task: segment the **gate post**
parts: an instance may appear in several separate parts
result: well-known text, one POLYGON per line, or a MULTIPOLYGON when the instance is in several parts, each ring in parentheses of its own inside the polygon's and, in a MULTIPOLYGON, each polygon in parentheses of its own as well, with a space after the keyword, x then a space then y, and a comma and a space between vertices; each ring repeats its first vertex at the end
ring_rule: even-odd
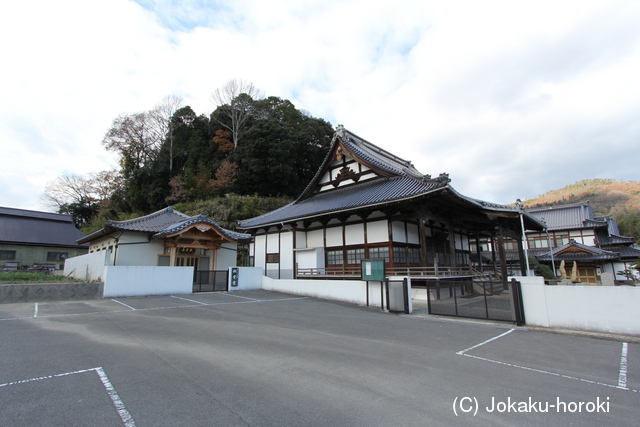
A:
POLYGON ((521 283, 512 278, 510 282, 510 291, 512 300, 512 304, 514 313, 515 322, 517 326, 521 326, 525 324, 524 306, 523 305, 521 287, 521 283))

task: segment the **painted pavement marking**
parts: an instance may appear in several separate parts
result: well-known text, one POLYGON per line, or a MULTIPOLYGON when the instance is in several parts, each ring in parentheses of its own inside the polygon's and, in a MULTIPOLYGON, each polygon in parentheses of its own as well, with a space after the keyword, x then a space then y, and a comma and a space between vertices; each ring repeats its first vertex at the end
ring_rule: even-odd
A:
POLYGON ((135 423, 131 415, 128 411, 106 374, 102 367, 97 367, 95 368, 87 369, 64 373, 40 377, 0 384, 0 388, 3 387, 24 384, 49 379, 62 377, 94 371, 97 374, 103 385, 122 421, 125 427, 135 427, 135 423))
MULTIPOLYGON (((250 300, 248 301, 218 302, 214 303, 205 303, 194 301, 198 304, 161 307, 142 308, 136 309, 121 302, 113 299, 111 300, 129 308, 126 310, 112 310, 78 313, 55 314, 47 315, 37 315, 38 319, 75 316, 121 313, 128 313, 132 311, 138 312, 159 310, 172 309, 179 309, 208 306, 229 305, 243 304, 264 303, 282 301, 288 301, 306 299, 309 297, 301 297, 281 298, 265 300, 260 300, 243 297, 250 300)), ((0 321, 10 321, 32 319, 36 316, 31 316, 27 317, 0 318, 0 321)))
POLYGON ((630 389, 626 387, 627 359, 627 353, 628 343, 623 343, 623 347, 620 365, 620 371, 618 384, 614 385, 553 372, 510 363, 472 355, 466 353, 472 350, 505 336, 517 329, 513 328, 506 332, 461 351, 456 352, 457 355, 468 357, 475 359, 524 370, 562 378, 567 379, 584 382, 616 389, 631 391, 635 393, 640 393, 639 390, 630 389))
POLYGON ((134 311, 136 310, 136 309, 126 304, 115 299, 111 299, 111 301, 115 302, 124 306, 134 311))
POLYGON ((34 314, 33 318, 38 317, 38 304, 36 301, 34 309, 34 314))
POLYGON ((170 297, 173 298, 182 300, 186 301, 203 305, 207 305, 209 304, 198 301, 185 298, 171 295, 170 297))
POLYGON ((621 354, 620 365, 618 385, 619 388, 627 389, 627 384, 628 352, 628 343, 624 342, 626 343, 622 343, 622 349, 621 354))
POLYGON ((262 301, 257 299, 241 296, 227 293, 225 294, 220 294, 223 295, 231 296, 233 297, 245 299, 255 301, 262 301))

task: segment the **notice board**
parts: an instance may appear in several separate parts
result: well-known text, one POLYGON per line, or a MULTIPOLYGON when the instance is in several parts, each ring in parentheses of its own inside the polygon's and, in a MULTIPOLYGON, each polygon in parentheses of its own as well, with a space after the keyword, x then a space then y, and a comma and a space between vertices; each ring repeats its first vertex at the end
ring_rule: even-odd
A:
POLYGON ((385 268, 385 260, 374 259, 376 260, 361 260, 361 280, 366 281, 383 281, 386 279, 385 268))

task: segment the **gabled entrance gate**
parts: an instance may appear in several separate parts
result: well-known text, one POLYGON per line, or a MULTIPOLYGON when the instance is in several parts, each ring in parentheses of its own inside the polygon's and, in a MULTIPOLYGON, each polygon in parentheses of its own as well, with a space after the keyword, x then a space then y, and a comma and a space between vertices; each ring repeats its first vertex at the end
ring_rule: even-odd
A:
MULTIPOLYGON (((432 280, 424 284, 425 293, 422 294, 426 300, 429 314, 512 322, 518 325, 524 324, 524 313, 522 301, 520 283, 514 280, 510 282, 494 280, 472 280, 458 281, 432 280)), ((420 292, 416 292, 414 298, 420 298, 420 292)))

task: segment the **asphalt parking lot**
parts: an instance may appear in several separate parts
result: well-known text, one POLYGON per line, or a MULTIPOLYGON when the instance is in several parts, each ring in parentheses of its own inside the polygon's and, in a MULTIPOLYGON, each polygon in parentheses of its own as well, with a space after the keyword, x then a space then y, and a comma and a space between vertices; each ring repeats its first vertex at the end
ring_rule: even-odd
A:
POLYGON ((551 333, 521 328, 384 313, 376 309, 263 291, 188 295, 0 305, 0 382, 1 424, 9 426, 178 426, 364 426, 489 425, 556 426, 638 425, 640 397, 640 343, 551 333))

